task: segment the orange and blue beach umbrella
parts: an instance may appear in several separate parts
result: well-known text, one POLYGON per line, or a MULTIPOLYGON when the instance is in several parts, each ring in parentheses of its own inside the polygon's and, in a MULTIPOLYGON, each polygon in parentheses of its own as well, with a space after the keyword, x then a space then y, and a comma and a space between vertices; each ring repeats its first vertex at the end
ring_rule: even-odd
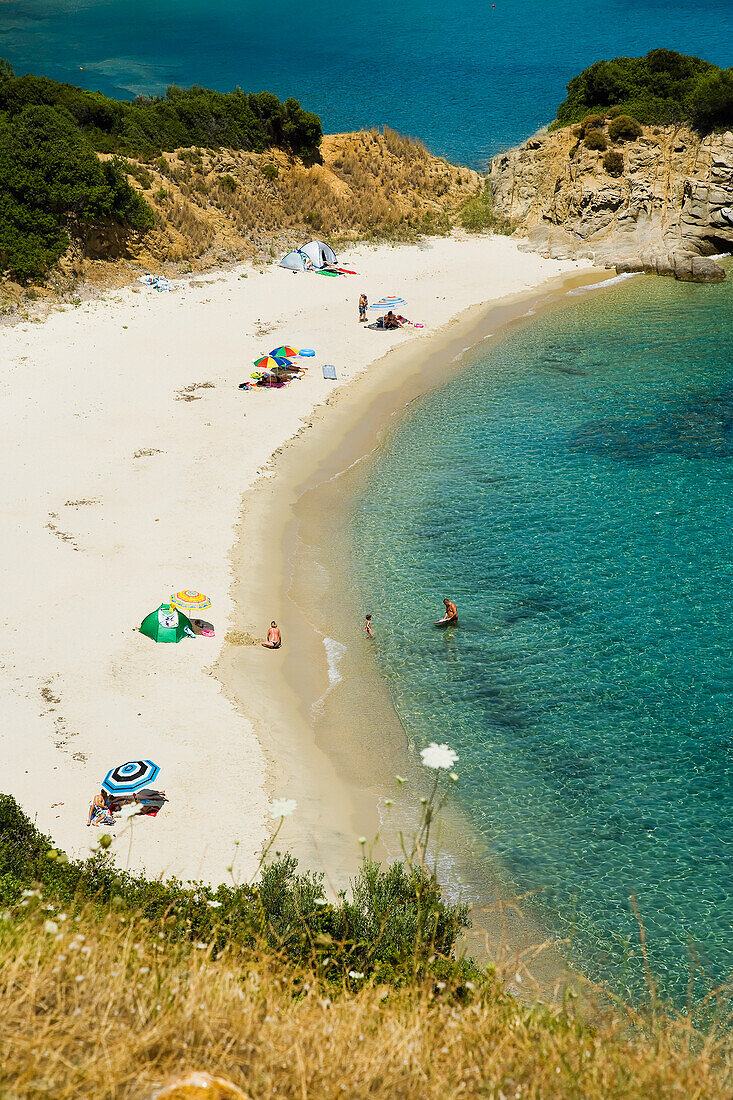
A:
POLYGON ((290 346, 284 345, 270 352, 270 356, 277 358, 281 357, 284 358, 291 358, 297 356, 300 352, 296 349, 290 346))

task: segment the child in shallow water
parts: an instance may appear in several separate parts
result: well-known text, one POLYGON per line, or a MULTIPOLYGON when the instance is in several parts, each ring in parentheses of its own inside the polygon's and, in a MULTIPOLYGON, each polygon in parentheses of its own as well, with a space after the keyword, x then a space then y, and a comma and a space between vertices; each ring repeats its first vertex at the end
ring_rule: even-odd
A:
POLYGON ((366 636, 370 637, 374 637, 372 626, 372 614, 366 614, 365 624, 363 629, 366 636))

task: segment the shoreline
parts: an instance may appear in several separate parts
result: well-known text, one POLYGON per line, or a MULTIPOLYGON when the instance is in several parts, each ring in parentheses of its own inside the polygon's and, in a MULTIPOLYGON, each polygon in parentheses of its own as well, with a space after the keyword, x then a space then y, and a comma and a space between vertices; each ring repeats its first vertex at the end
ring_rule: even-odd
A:
MULTIPOLYGON (((269 832, 268 805, 283 769, 301 763, 283 744, 264 753, 254 727, 266 723, 278 655, 229 644, 244 617, 231 603, 231 548, 242 512, 242 495, 261 480, 264 494, 284 487, 273 471, 285 444, 351 401, 352 378, 385 379, 407 359, 429 357, 456 316, 512 293, 525 294, 551 277, 591 271, 587 263, 553 261, 522 252, 507 238, 452 236, 407 246, 356 247, 347 254, 361 278, 326 279, 246 266, 185 281, 168 295, 133 288, 0 331, 4 468, 14 472, 5 487, 5 505, 11 528, 0 559, 13 583, 0 613, 4 631, 2 746, 7 763, 5 786, 39 827, 71 854, 84 855, 97 832, 84 828, 88 803, 109 767, 138 756, 156 760, 171 802, 155 822, 137 822, 132 834, 117 829, 116 861, 134 871, 214 882, 251 876, 269 832), (135 632, 142 618, 180 588, 196 588, 212 596, 216 638, 160 647, 135 632), (236 388, 256 356, 284 340, 318 349, 306 378, 280 391, 243 393, 236 388), (400 290, 409 302, 409 315, 431 327, 387 335, 357 326, 355 301, 362 287, 374 295, 400 290), (260 661, 236 707, 211 670, 246 651, 260 661), (321 361, 337 363, 338 383, 320 378, 321 361)), ((259 639, 272 615, 259 613, 258 590, 276 570, 257 567, 257 538, 247 543, 248 612, 243 626, 259 639)))
MULTIPOLYGON (((274 615, 283 627, 284 645, 270 668, 245 648, 222 655, 215 672, 235 703, 255 682, 255 695, 268 701, 254 723, 271 765, 272 794, 296 798, 299 810, 285 822, 278 839, 309 869, 323 871, 332 894, 345 887, 358 868, 364 850, 383 860, 400 858, 401 835, 410 838, 420 814, 419 796, 429 793, 416 754, 394 708, 371 646, 360 637, 363 610, 348 578, 350 512, 380 444, 415 401, 467 369, 486 339, 500 340, 541 312, 570 304, 575 295, 609 282, 607 273, 592 269, 582 275, 559 276, 535 289, 469 309, 435 335, 426 354, 410 348, 395 350, 346 386, 330 404, 315 411, 307 433, 290 440, 272 462, 267 476, 245 495, 245 511, 233 560, 236 578, 253 569, 264 581, 253 594, 246 581, 234 581, 233 600, 244 626, 252 612, 265 621, 274 615), (252 558, 252 547, 267 546, 267 559, 252 558), (396 773, 408 779, 404 787, 395 782, 396 773)), ((444 811, 437 866, 443 887, 454 897, 475 903, 468 952, 489 957, 548 997, 573 980, 555 946, 543 943, 543 932, 514 911, 511 886, 499 866, 486 864, 485 846, 463 813, 449 803, 444 811)))

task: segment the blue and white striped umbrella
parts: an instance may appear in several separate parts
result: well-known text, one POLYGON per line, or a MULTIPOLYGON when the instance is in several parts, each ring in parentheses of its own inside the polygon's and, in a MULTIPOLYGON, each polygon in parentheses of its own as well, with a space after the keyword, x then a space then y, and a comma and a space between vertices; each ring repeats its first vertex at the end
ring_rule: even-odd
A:
POLYGON ((369 306, 372 309, 390 309, 396 306, 405 304, 405 300, 403 298, 394 296, 387 296, 369 306))
POLYGON ((145 787, 152 785, 160 771, 160 767, 150 760, 135 760, 129 761, 110 770, 103 781, 102 788, 112 795, 131 794, 145 787))

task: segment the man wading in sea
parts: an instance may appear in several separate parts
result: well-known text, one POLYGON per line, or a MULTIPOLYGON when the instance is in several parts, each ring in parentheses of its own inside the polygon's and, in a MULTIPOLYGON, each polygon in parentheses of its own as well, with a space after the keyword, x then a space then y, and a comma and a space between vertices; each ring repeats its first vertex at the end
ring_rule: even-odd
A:
POLYGON ((445 612, 444 617, 435 624, 440 626, 451 625, 457 625, 458 621, 458 614, 456 604, 447 598, 444 598, 443 602, 445 606, 445 612))

